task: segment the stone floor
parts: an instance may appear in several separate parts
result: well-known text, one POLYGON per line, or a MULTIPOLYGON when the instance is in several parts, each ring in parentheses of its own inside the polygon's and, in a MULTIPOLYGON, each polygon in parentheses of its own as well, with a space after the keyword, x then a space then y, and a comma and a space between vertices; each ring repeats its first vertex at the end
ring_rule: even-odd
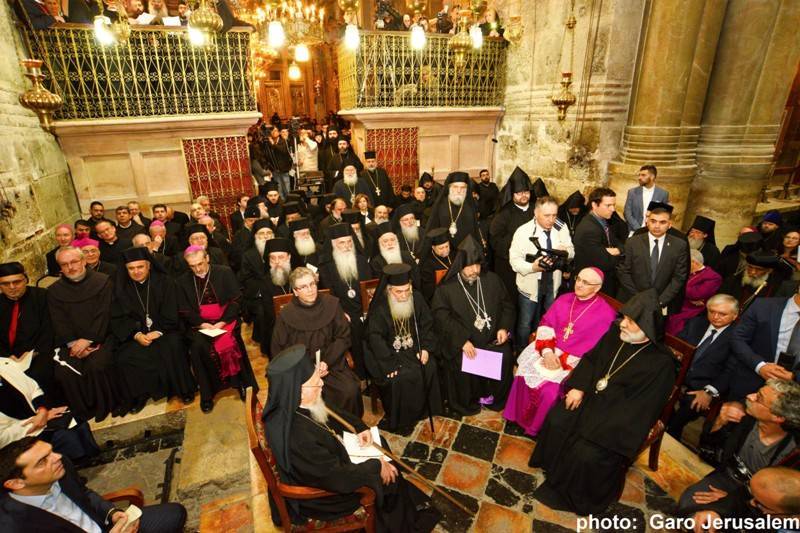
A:
MULTIPOLYGON (((104 450, 97 464, 84 469, 90 485, 101 493, 136 484, 144 490, 147 503, 160 502, 167 479, 171 501, 181 501, 190 512, 186 531, 219 532, 279 532, 271 522, 264 480, 247 447, 244 405, 231 390, 219 395, 213 413, 201 413, 198 400, 186 407, 178 401, 151 403, 137 415, 110 419, 92 426, 104 450)), ((577 516, 552 510, 530 497, 542 479, 541 471, 526 466, 535 442, 523 435, 517 425, 504 421, 500 414, 484 409, 479 415, 459 419, 434 417, 435 432, 431 432, 428 421, 420 422, 409 437, 383 433, 392 450, 421 473, 473 511, 474 516, 464 513, 435 493, 432 501, 444 515, 436 531, 445 532, 524 531, 545 532, 576 531, 577 516)), ((642 456, 628 474, 622 498, 607 513, 636 519, 636 531, 651 531, 646 519, 655 513, 669 513, 681 491, 710 470, 691 451, 667 436, 662 446, 659 471, 651 472, 642 456)), ((260 386, 259 397, 263 403, 266 397, 266 362, 255 345, 248 343, 248 352, 260 386)), ((365 422, 375 425, 383 413, 372 411, 365 397, 365 422)))

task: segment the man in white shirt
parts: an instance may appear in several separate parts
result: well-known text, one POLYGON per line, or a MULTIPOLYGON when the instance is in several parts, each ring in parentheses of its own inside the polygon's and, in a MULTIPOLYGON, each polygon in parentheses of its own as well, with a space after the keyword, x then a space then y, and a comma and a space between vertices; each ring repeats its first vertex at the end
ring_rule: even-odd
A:
MULTIPOLYGON (((88 532, 95 533, 106 531, 120 533, 127 525, 126 513, 85 486, 71 463, 53 451, 51 445, 34 437, 27 437, 0 449, 0 478, 5 492, 0 498, 0 531, 7 533, 42 531, 88 532)), ((141 518, 124 530, 132 533, 141 532, 174 533, 183 531, 187 511, 181 504, 167 503, 143 507, 141 518)))
POLYGON ((574 258, 574 249, 568 227, 557 218, 558 204, 551 196, 537 198, 534 209, 534 218, 521 226, 515 231, 509 251, 509 262, 515 274, 518 293, 518 311, 516 329, 515 347, 518 351, 527 346, 530 333, 554 300, 562 281, 562 270, 566 265, 559 265, 555 255, 544 252, 538 257, 539 249, 560 250, 566 252, 569 259, 574 258), (539 247, 534 244, 533 239, 538 239, 539 247))
POLYGON ((318 171, 318 145, 309 135, 309 130, 301 129, 299 135, 299 141, 297 147, 298 163, 301 172, 318 171))
POLYGON ((655 185, 657 174, 657 168, 653 165, 645 165, 640 168, 638 175, 639 186, 628 190, 624 211, 624 217, 629 227, 631 233, 645 225, 645 218, 647 214, 647 207, 653 202, 669 203, 669 195, 667 191, 655 185))

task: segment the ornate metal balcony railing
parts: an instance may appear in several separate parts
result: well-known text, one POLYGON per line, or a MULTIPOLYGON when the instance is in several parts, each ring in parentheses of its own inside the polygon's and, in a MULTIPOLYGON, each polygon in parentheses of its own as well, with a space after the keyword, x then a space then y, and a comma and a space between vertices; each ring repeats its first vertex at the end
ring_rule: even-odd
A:
POLYGON ((506 42, 498 39, 486 39, 481 49, 468 52, 464 66, 456 66, 454 55, 447 46, 450 36, 428 34, 426 47, 419 52, 410 48, 408 32, 363 31, 360 36, 360 47, 354 52, 342 46, 338 49, 341 109, 405 107, 456 107, 497 106, 502 105, 506 74, 506 42))
POLYGON ((249 47, 249 29, 236 28, 216 36, 215 45, 200 48, 192 46, 188 41, 185 27, 133 27, 127 43, 103 47, 96 41, 91 25, 65 24, 53 28, 42 30, 23 29, 33 56, 44 60, 43 69, 47 77, 43 84, 63 97, 64 105, 54 116, 58 120, 158 116, 255 111, 256 105, 251 89, 248 67, 249 47))

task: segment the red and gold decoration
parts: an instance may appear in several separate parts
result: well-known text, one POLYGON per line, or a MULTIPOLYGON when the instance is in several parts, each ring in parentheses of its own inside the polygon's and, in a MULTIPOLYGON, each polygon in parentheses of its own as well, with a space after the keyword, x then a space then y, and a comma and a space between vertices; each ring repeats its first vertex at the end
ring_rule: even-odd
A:
POLYGON ((380 165, 386 169, 388 175, 392 176, 392 181, 397 193, 402 185, 410 185, 414 187, 418 179, 419 174, 418 155, 418 128, 385 128, 368 130, 366 137, 366 149, 376 151, 376 155, 380 165))

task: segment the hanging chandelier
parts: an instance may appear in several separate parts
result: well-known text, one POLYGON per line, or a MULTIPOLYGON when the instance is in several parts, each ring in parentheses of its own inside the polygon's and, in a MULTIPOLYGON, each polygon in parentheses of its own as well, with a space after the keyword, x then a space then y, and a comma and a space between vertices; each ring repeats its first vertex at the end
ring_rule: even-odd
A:
POLYGON ((189 39, 192 45, 197 46, 205 46, 211 44, 214 35, 218 33, 222 29, 223 23, 222 19, 208 4, 208 0, 199 0, 199 6, 190 14, 187 29, 189 39))
POLYGON ((306 0, 267 0, 262 5, 258 5, 253 9, 244 9, 239 13, 240 17, 254 26, 259 34, 261 41, 267 43, 272 49, 280 49, 287 45, 293 47, 304 46, 308 48, 322 43, 324 39, 324 17, 325 11, 323 7, 319 7, 313 2, 306 0))
POLYGON ((97 0, 98 9, 98 13, 93 20, 94 31, 95 37, 100 44, 104 46, 108 46, 127 43, 130 36, 131 30, 126 10, 122 2, 115 1, 111 4, 116 7, 117 20, 112 23, 109 17, 104 14, 105 8, 102 0, 97 0))

